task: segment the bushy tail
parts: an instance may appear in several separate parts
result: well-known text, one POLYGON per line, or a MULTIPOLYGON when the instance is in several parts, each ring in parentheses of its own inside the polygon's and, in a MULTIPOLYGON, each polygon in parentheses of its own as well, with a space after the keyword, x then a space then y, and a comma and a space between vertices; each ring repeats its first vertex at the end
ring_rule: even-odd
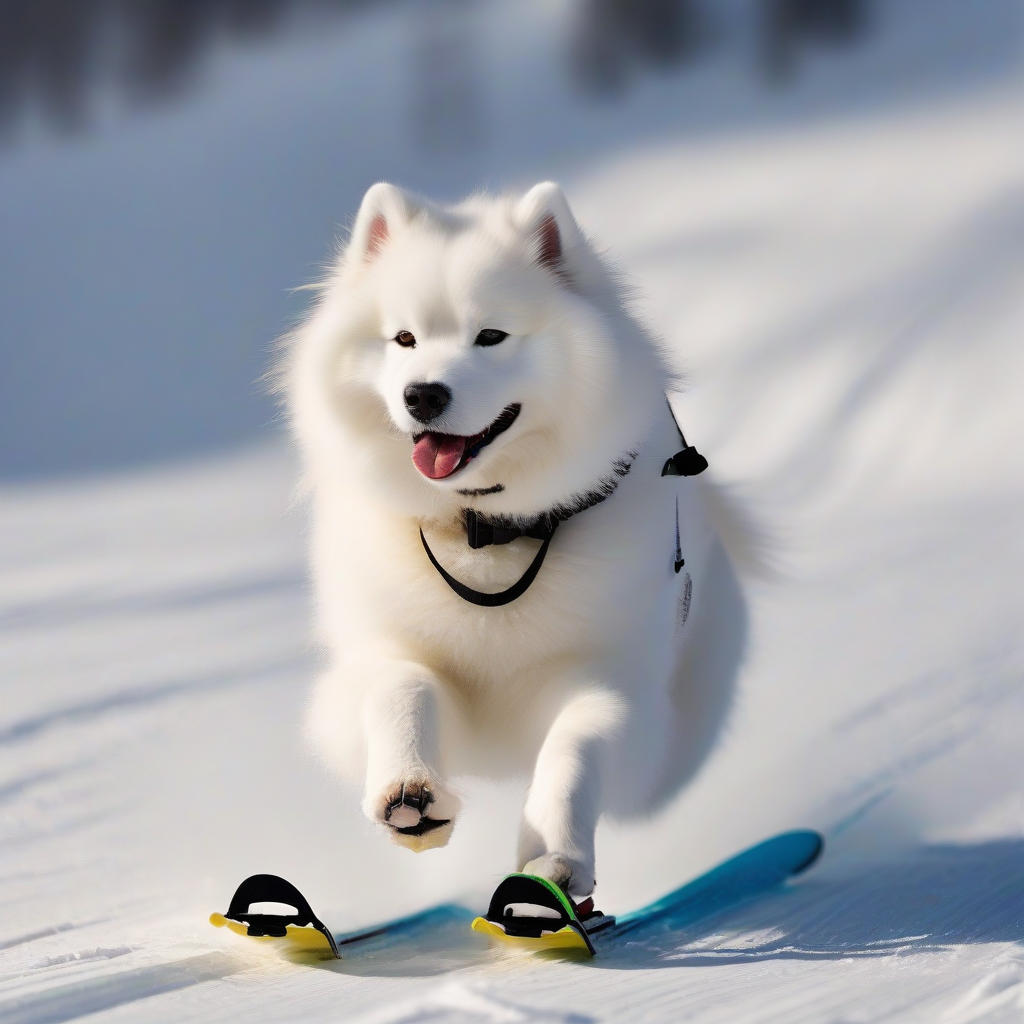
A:
POLYGON ((775 556, 778 546, 765 524, 757 520, 747 501, 733 488, 714 481, 705 473, 699 480, 708 514, 733 566, 742 577, 764 579, 775 578, 779 573, 775 556))

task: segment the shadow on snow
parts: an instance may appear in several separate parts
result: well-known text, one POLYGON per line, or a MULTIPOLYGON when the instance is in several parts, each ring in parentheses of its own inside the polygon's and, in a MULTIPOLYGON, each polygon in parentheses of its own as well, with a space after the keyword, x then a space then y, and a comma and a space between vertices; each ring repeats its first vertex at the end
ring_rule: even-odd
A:
POLYGON ((632 933, 622 946, 613 946, 592 966, 609 969, 647 969, 657 967, 713 966, 773 959, 841 959, 934 951, 965 944, 1024 941, 1024 840, 1013 839, 959 846, 947 845, 922 847, 893 862, 866 864, 830 877, 811 878, 682 930, 674 928, 671 919, 632 933))

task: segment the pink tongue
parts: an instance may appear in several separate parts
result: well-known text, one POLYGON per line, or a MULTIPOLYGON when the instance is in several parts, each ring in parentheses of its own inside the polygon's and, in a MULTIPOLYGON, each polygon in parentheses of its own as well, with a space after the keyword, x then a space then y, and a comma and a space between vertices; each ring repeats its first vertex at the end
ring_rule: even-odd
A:
POLYGON ((466 441, 466 437, 428 432, 422 435, 415 443, 412 455, 414 465, 423 475, 431 479, 442 479, 452 474, 458 467, 464 453, 466 441))

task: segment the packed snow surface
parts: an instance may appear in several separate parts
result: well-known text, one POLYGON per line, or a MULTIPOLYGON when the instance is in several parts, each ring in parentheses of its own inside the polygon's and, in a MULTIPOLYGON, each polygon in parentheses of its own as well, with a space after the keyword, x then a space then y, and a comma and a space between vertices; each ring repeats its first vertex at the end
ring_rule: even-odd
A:
MULTIPOLYGON (((610 913, 640 906, 749 844, 792 827, 820 828, 829 843, 821 863, 790 886, 653 944, 627 943, 589 964, 447 954, 443 948, 309 967, 282 962, 205 923, 247 874, 268 870, 292 879, 337 932, 455 898, 477 908, 510 864, 522 785, 463 784, 467 805, 448 849, 417 856, 389 844, 362 820, 356 793, 339 790, 303 747, 300 719, 317 656, 309 641, 301 508, 291 501, 296 465, 283 441, 95 478, 5 485, 0 496, 0 1021, 39 1024, 94 1014, 100 1020, 421 1021, 1015 1021, 1024 1017, 1024 406, 1024 97, 1015 71, 947 95, 865 104, 832 117, 733 118, 728 131, 660 132, 556 169, 584 226, 612 249, 690 376, 678 405, 687 433, 763 539, 759 571, 746 573, 751 639, 728 729, 696 782, 655 820, 599 828, 599 904, 610 913)), ((884 40, 842 60, 886 64, 884 40)), ((525 179, 550 175, 539 156, 516 167, 525 179)), ((709 68, 686 87, 719 96, 709 68)), ((844 64, 830 76, 811 67, 807 80, 827 89, 844 64)))

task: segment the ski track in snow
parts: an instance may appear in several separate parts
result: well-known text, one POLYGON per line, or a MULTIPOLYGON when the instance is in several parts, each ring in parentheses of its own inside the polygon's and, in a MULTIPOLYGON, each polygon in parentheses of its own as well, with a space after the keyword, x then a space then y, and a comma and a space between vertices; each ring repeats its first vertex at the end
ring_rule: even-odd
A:
MULTIPOLYGON (((600 903, 619 912, 653 899, 742 847, 790 827, 819 827, 829 840, 823 861, 798 882, 690 929, 631 937, 590 964, 510 959, 424 940, 406 955, 368 955, 318 967, 284 964, 205 924, 247 873, 273 871, 292 879, 338 932, 454 898, 478 907, 509 864, 521 787, 465 783, 467 809, 448 849, 417 858, 384 842, 303 749, 300 716, 317 657, 309 641, 301 513, 290 507, 295 465, 281 442, 98 479, 4 486, 0 503, 0 1020, 8 1024, 93 1020, 583 1022, 638 1019, 713 1022, 998 1022, 1024 1019, 1024 471, 1018 441, 1024 434, 1024 81, 1016 70, 957 97, 865 108, 841 119, 793 118, 683 139, 668 132, 565 170, 564 183, 581 219, 638 281, 652 317, 692 373, 679 407, 687 430, 763 536, 767 572, 747 579, 752 638, 729 728, 694 785, 653 821, 600 826, 600 903)), ((887 37, 838 64, 886 67, 887 37)), ((952 38, 956 4, 932 28, 952 38)), ((713 69, 691 84, 696 93, 717 87, 713 69)))

